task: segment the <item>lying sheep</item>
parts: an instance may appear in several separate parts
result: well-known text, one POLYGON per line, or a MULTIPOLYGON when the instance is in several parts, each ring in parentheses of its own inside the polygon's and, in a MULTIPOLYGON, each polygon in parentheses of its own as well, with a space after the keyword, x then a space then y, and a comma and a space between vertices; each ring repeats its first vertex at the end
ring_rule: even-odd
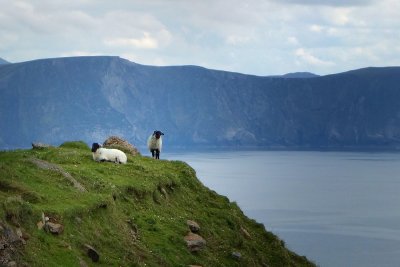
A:
POLYGON ((165 134, 160 131, 154 131, 152 135, 149 137, 147 142, 148 148, 152 154, 152 157, 156 159, 158 159, 160 158, 160 154, 162 147, 162 138, 161 136, 165 134))
POLYGON ((113 149, 103 148, 97 143, 93 143, 92 145, 93 159, 96 161, 110 161, 115 163, 126 164, 127 162, 127 157, 125 153, 120 150, 116 149, 113 149))

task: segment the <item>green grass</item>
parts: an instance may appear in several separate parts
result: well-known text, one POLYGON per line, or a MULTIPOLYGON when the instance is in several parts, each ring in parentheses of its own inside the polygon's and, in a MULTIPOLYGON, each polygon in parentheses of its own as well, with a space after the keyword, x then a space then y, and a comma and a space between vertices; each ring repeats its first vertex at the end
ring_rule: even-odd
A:
POLYGON ((19 227, 30 237, 16 256, 16 261, 31 266, 80 266, 80 261, 84 261, 90 266, 187 266, 193 264, 205 266, 314 266, 314 264, 286 249, 283 242, 273 234, 265 230, 264 226, 246 217, 237 205, 226 198, 203 186, 197 178, 194 170, 184 162, 162 160, 158 161, 142 156, 128 156, 128 163, 123 165, 93 162, 90 150, 83 142, 68 142, 57 148, 0 152, 0 223, 15 228, 19 227), (201 226, 200 234, 207 242, 206 249, 192 254, 187 248, 183 237, 188 233, 187 220, 196 220, 201 226), (59 235, 52 235, 37 228, 37 222, 41 220, 43 213, 64 225, 64 232, 59 235), (31 159, 37 159, 55 164, 79 182, 88 191, 80 193, 59 170, 39 168, 31 159), (100 261, 94 264, 82 248, 87 243, 100 253, 100 261), (242 256, 238 261, 231 256, 232 252, 240 252, 242 256), (241 231, 241 226, 251 234, 249 239, 241 231))

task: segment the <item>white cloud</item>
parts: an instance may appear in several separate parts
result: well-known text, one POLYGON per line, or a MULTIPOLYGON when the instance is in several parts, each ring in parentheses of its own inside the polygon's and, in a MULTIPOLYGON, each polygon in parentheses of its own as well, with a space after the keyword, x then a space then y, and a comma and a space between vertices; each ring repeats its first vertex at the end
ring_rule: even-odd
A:
POLYGON ((299 5, 308 5, 327 6, 363 6, 368 5, 374 2, 374 0, 323 0, 325 1, 317 0, 272 0, 274 1, 278 1, 282 3, 296 4, 299 5))
POLYGON ((145 32, 144 31, 143 36, 143 37, 135 39, 136 38, 117 38, 106 40, 103 42, 107 45, 112 46, 133 46, 137 48, 149 49, 153 49, 158 48, 158 42, 155 38, 151 37, 149 33, 145 32))
POLYGON ((234 45, 238 45, 245 44, 250 42, 252 38, 248 36, 232 35, 230 35, 226 37, 226 42, 229 44, 234 45))
POLYGON ((287 38, 288 43, 292 45, 298 45, 300 44, 297 38, 293 36, 291 36, 287 38))
POLYGON ((320 25, 318 25, 314 24, 310 26, 310 30, 313 32, 319 33, 323 31, 324 27, 320 25))
POLYGON ((6 49, 11 46, 13 46, 17 41, 18 43, 19 37, 17 33, 7 32, 2 32, 0 29, 0 49, 6 49))
POLYGON ((68 51, 61 53, 60 57, 67 57, 84 56, 95 56, 102 55, 101 53, 97 53, 92 51, 84 51, 80 50, 82 51, 68 51))
POLYGON ((327 66, 331 66, 335 65, 333 62, 329 61, 325 61, 320 59, 313 55, 309 52, 302 48, 300 48, 295 51, 295 55, 298 56, 296 57, 307 64, 326 67, 327 66))
POLYGON ((348 8, 337 8, 339 9, 335 9, 329 12, 329 18, 334 25, 343 26, 350 23, 351 21, 350 17, 351 17, 352 10, 348 8))
POLYGON ((337 72, 365 66, 390 64, 400 65, 398 54, 400 47, 400 1, 396 0, 365 1, 359 0, 256 0, 248 1, 234 0, 196 1, 134 0, 106 1, 84 0, 37 0, 33 1, 21 0, 10 1, 0 0, 0 56, 14 62, 49 57, 87 55, 118 55, 143 64, 182 65, 190 64, 260 75, 278 74, 306 70, 320 74, 337 72), (298 62, 297 66, 293 64, 294 59, 298 62))

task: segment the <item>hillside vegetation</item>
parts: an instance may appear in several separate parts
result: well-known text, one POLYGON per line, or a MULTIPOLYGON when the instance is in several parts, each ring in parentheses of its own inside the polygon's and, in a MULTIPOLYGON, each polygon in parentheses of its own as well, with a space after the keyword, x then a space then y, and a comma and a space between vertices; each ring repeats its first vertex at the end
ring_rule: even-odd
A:
POLYGON ((197 178, 194 170, 184 162, 176 161, 156 160, 140 156, 128 156, 128 163, 124 165, 94 162, 89 148, 84 142, 67 142, 58 147, 0 152, 0 266, 187 266, 191 265, 212 266, 315 266, 304 257, 299 256, 286 249, 283 242, 273 234, 265 230, 264 226, 246 217, 237 205, 226 198, 203 186, 197 178), (184 238, 190 231, 187 220, 198 222, 200 229, 196 234, 204 238, 206 245, 192 252, 184 238))

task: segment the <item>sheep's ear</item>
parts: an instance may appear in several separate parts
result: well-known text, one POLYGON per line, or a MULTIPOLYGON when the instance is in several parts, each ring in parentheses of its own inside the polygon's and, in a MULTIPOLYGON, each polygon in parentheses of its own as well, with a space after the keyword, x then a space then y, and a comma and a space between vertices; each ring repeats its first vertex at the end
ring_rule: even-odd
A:
POLYGON ((157 135, 156 134, 157 131, 154 131, 153 134, 153 135, 157 135))

